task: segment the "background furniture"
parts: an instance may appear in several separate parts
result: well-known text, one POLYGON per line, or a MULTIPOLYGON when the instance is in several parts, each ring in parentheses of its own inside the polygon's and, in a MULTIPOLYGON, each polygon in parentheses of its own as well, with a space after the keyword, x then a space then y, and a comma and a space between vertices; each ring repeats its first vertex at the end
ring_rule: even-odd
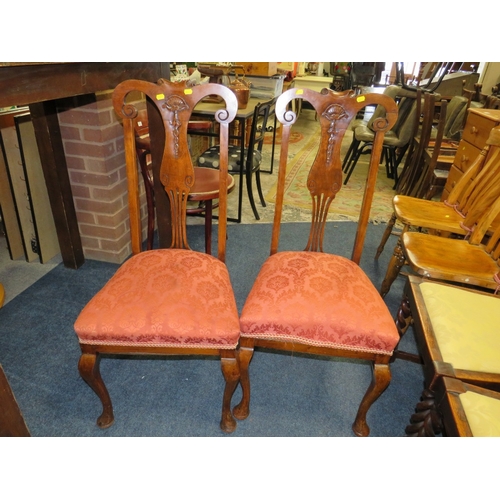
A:
MULTIPOLYGON (((229 215, 228 220, 234 222, 240 223, 242 214, 243 186, 242 180, 244 172, 247 146, 249 143, 252 125, 253 114, 256 106, 261 103, 261 100, 250 97, 247 105, 245 109, 238 109, 234 124, 231 130, 230 140, 235 142, 239 149, 239 172, 232 170, 233 174, 239 173, 240 181, 238 188, 238 207, 236 217, 229 215)), ((202 102, 198 104, 193 112, 193 116, 198 116, 204 118, 213 117, 217 111, 221 109, 220 104, 207 102, 202 102)), ((192 135, 214 136, 217 133, 212 133, 192 131, 192 135)), ((162 237, 161 230, 159 226, 160 242, 162 237)))
POLYGON ((188 89, 184 83, 172 83, 163 79, 157 84, 144 81, 126 80, 117 86, 113 93, 113 103, 115 110, 123 120, 132 247, 134 255, 123 264, 101 290, 95 294, 79 315, 74 326, 82 352, 78 366, 81 376, 100 398, 103 410, 97 421, 99 428, 109 427, 115 421, 110 397, 99 370, 101 355, 214 356, 219 357, 225 382, 220 426, 224 432, 233 432, 237 426, 230 409, 231 397, 239 381, 239 372, 236 354, 239 336, 238 312, 228 272, 225 263, 228 164, 227 155, 229 122, 234 119, 237 108, 236 96, 226 87, 216 84, 201 85, 188 89), (190 190, 194 183, 194 171, 188 145, 187 129, 192 110, 197 102, 209 95, 217 95, 223 98, 227 107, 215 115, 220 128, 221 160, 219 175, 218 257, 191 250, 187 241, 186 224, 186 206, 190 190), (154 176, 155 183, 161 183, 170 202, 172 227, 172 244, 170 248, 142 252, 142 238, 138 183, 136 140, 133 122, 138 110, 126 100, 131 92, 141 92, 148 96, 160 112, 165 125, 163 142, 165 148, 158 177, 154 176))
MULTIPOLYGON (((384 137, 383 156, 386 160, 386 170, 388 178, 398 179, 397 169, 411 141, 414 132, 417 92, 405 90, 398 86, 388 86, 383 93, 398 102, 398 118, 396 124, 384 137)), ((373 146, 373 141, 375 134, 371 126, 380 116, 380 110, 376 109, 371 119, 366 123, 359 123, 353 129, 353 138, 342 164, 342 168, 345 174, 344 185, 347 183, 361 156, 370 153, 373 146)))
MULTIPOLYGON (((258 193, 261 204, 265 207, 266 205, 261 185, 260 174, 260 169, 262 161, 262 149, 266 132, 269 118, 274 112, 275 97, 267 102, 259 103, 255 106, 251 122, 247 146, 242 147, 242 144, 229 146, 229 171, 234 174, 240 174, 240 186, 243 182, 243 174, 246 181, 248 197, 255 219, 260 220, 260 217, 254 201, 252 179, 255 178, 258 193), (244 165, 241 164, 242 153, 244 153, 244 165)), ((220 145, 215 145, 203 152, 198 158, 198 163, 199 167, 218 168, 219 163, 220 149, 220 145)))
POLYGON ((372 381, 361 402, 352 428, 356 435, 365 436, 369 434, 366 416, 372 404, 389 385, 391 377, 389 362, 399 338, 388 309, 371 282, 359 266, 385 133, 397 120, 397 106, 393 99, 379 94, 366 94, 362 100, 352 94, 318 93, 309 89, 292 88, 282 94, 276 102, 276 114, 283 128, 278 182, 270 257, 264 262, 243 307, 240 319, 241 334, 239 356, 241 375, 242 399, 232 412, 237 419, 245 419, 249 416, 250 394, 250 378, 249 367, 255 348, 365 360, 370 362, 373 372, 372 381), (369 105, 382 105, 386 108, 385 119, 381 119, 374 139, 367 183, 351 260, 342 256, 323 253, 323 240, 328 210, 342 184, 342 169, 340 155, 342 140, 351 121, 361 109, 369 105), (278 251, 283 198, 291 128, 297 117, 288 108, 293 99, 304 99, 314 107, 321 125, 321 137, 317 154, 309 172, 307 185, 313 202, 309 240, 304 251, 278 251))
MULTIPOLYGON (((398 195, 393 200, 394 216, 404 224, 402 234, 398 239, 385 276, 381 286, 381 295, 385 296, 408 258, 413 270, 428 277, 473 284, 490 288, 495 287, 494 275, 496 274, 497 242, 500 184, 500 128, 496 128, 491 131, 485 148, 455 186, 446 201, 439 202, 398 195), (411 226, 420 231, 425 228, 431 234, 419 233, 407 233, 411 226), (445 238, 458 235, 468 241, 445 238), (489 241, 482 245, 485 234, 489 235, 489 241), (442 242, 440 236, 447 240, 442 242)), ((387 238, 389 223, 383 238, 387 238)))
MULTIPOLYGON (((437 404, 436 409, 441 419, 440 426, 444 435, 450 437, 500 437, 500 393, 469 384, 450 377, 443 377, 436 386, 434 400, 437 404)), ((414 425, 408 427, 408 432, 414 432, 414 425)), ((425 427, 418 430, 424 429, 417 435, 425 435, 425 427)), ((421 414, 416 414, 412 418, 417 420, 421 414)))
POLYGON ((32 120, 27 108, 20 108, 2 114, 0 132, 0 148, 1 152, 0 167, 3 184, 0 190, 0 201, 9 253, 13 261, 23 257, 28 262, 47 262, 60 253, 55 225, 42 168, 32 120))
MULTIPOLYGON (((169 63, 126 63, 0 63, 0 107, 19 106, 29 106, 52 211, 54 216, 59 245, 63 262, 66 267, 77 268, 83 264, 84 257, 73 200, 57 114, 57 107, 60 100, 71 97, 74 106, 78 106, 79 97, 114 88, 117 84, 127 78, 137 78, 156 82, 161 77, 169 77, 169 63)), ((167 215, 165 223, 169 223, 167 215)))
POLYGON ((27 427, 21 411, 16 400, 8 381, 3 369, 0 364, 0 437, 29 437, 30 433, 27 427))

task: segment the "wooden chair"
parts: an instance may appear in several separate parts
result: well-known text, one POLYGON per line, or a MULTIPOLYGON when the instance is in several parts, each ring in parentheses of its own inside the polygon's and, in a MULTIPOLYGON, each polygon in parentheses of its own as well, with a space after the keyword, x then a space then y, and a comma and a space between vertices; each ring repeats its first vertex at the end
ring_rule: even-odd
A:
MULTIPOLYGON (((393 200, 394 213, 393 218, 399 220, 404 226, 395 246, 386 274, 381 286, 381 295, 385 296, 389 291, 394 281, 407 260, 403 251, 403 239, 411 228, 426 229, 435 234, 434 237, 455 235, 463 238, 469 235, 470 229, 476 226, 469 243, 479 244, 487 232, 491 233, 497 225, 496 219, 497 215, 492 210, 492 205, 500 195, 500 127, 491 130, 487 144, 454 188, 445 202, 434 201, 405 196, 396 195, 393 200)), ((390 224, 389 222, 377 251, 376 258, 378 258, 390 234, 390 224)), ((450 242, 442 243, 447 246, 450 242)))
POLYGON ((366 422, 367 411, 389 384, 391 377, 389 362, 399 338, 397 331, 387 307, 366 275, 359 266, 385 133, 396 122, 397 106, 393 99, 379 94, 355 95, 352 90, 338 93, 325 88, 320 93, 307 89, 292 88, 280 95, 276 104, 276 112, 283 129, 278 182, 270 256, 264 263, 243 308, 240 318, 241 337, 239 355, 241 373, 242 401, 233 409, 233 415, 240 420, 249 415, 250 393, 249 365, 255 348, 261 347, 269 349, 365 360, 371 362, 373 369, 373 380, 361 403, 353 428, 357 435, 369 435, 369 428, 366 422), (323 239, 328 209, 342 185, 342 172, 340 154, 342 140, 350 122, 365 105, 379 104, 386 108, 385 117, 374 122, 375 136, 362 208, 351 260, 323 252, 323 239), (295 113, 286 110, 293 99, 304 99, 315 108, 321 127, 321 137, 318 152, 310 170, 307 185, 313 201, 312 220, 309 239, 304 251, 278 251, 289 140, 292 126, 296 119, 295 113))
MULTIPOLYGON (((431 138, 433 127, 436 102, 436 98, 434 94, 426 94, 422 95, 421 90, 417 90, 416 109, 415 120, 412 139, 408 151, 401 175, 395 187, 396 194, 414 197, 415 189, 419 182, 424 170, 426 148, 431 138)), ((395 210, 390 218, 379 244, 375 258, 376 260, 380 256, 390 236, 395 235, 400 236, 401 234, 394 231, 395 225, 398 218, 395 210)), ((437 139, 441 137, 443 126, 443 114, 441 114, 438 126, 440 133, 437 139)), ((443 103, 445 110, 447 103, 443 103)))
MULTIPOLYGON (((254 110, 249 136, 248 143, 245 149, 245 163, 242 169, 241 164, 241 145, 229 145, 229 170, 234 176, 241 173, 245 176, 249 200, 255 219, 261 220, 254 200, 253 191, 252 180, 255 175, 256 185, 260 201, 264 208, 266 205, 261 185, 260 172, 262 161, 262 151, 268 120, 272 113, 276 99, 274 98, 266 102, 257 104, 254 110)), ((219 160, 219 146, 215 145, 203 152, 198 159, 199 167, 218 168, 219 160)))
POLYGON ((103 429, 112 425, 114 418, 111 400, 99 370, 100 355, 171 355, 180 356, 207 355, 220 357, 224 381, 221 427, 224 432, 233 432, 237 424, 230 412, 230 400, 240 378, 236 354, 239 336, 238 312, 225 261, 228 174, 227 169, 228 125, 236 116, 237 101, 233 92, 218 84, 207 84, 187 89, 184 82, 174 83, 161 79, 158 84, 137 80, 127 80, 118 85, 113 92, 113 103, 116 113, 123 119, 132 247, 133 254, 84 308, 74 324, 82 352, 78 366, 80 374, 100 398, 104 409, 96 424, 103 429), (187 140, 188 121, 196 104, 207 95, 217 95, 225 99, 226 107, 215 114, 220 126, 221 162, 219 173, 218 258, 191 250, 187 241, 186 206, 195 178, 187 140), (164 129, 164 150, 155 164, 156 143, 151 143, 154 164, 160 166, 158 176, 164 188, 170 206, 172 242, 170 248, 162 248, 141 253, 141 227, 135 135, 133 122, 138 110, 125 100, 130 92, 142 92, 161 116, 164 129))
MULTIPOLYGON (((386 166, 387 176, 397 181, 398 177, 397 170, 402 159, 409 146, 412 137, 416 110, 416 99, 417 93, 412 91, 406 91, 397 86, 395 91, 391 90, 392 86, 385 89, 389 96, 398 100, 398 119, 392 130, 384 137, 383 152, 386 162, 386 166)), ((374 131, 371 129, 370 122, 366 124, 361 124, 355 127, 353 131, 353 140, 343 161, 342 169, 346 175, 343 184, 347 184, 361 156, 366 155, 371 153, 374 135, 374 131)), ((377 111, 374 114, 376 120, 379 115, 377 111)))
MULTIPOLYGON (((400 176, 395 186, 396 193, 414 196, 416 187, 419 183, 423 173, 424 168, 424 153, 430 142, 435 120, 436 108, 438 104, 439 95, 431 93, 424 93, 420 90, 417 90, 415 121, 413 127, 413 132, 412 137, 404 165, 400 176)), ((440 122, 443 122, 441 117, 440 122)))
MULTIPOLYGON (((402 238, 402 249, 406 262, 416 274, 430 279, 489 289, 496 292, 500 282, 500 266, 498 262, 500 255, 500 226, 497 226, 494 232, 485 243, 478 243, 480 234, 485 234, 482 229, 475 229, 470 238, 466 240, 439 237, 434 235, 415 232, 406 232, 402 238)), ((500 214, 500 198, 485 216, 495 219, 500 214)), ((477 227, 488 225, 480 221, 477 227)))
MULTIPOLYGON (((441 383, 437 384, 436 391, 436 400, 440 403, 436 406, 436 411, 441 419, 442 434, 448 437, 500 437, 500 393, 465 383, 459 380, 443 376, 441 383)), ((412 431, 413 424, 408 431, 412 431)))
POLYGON ((440 433, 443 427, 440 416, 439 405, 442 396, 436 396, 437 389, 445 377, 491 390, 500 391, 500 338, 497 333, 500 326, 500 297, 490 294, 447 284, 433 282, 414 276, 408 276, 402 301, 397 317, 397 324, 402 336, 411 324, 423 365, 424 379, 424 390, 420 401, 406 431, 408 435, 434 435, 440 433))
MULTIPOLYGON (((211 239, 212 235, 212 222, 213 212, 219 205, 213 202, 219 198, 219 177, 218 173, 209 168, 194 167, 195 175, 195 181, 188 198, 187 215, 199 215, 204 214, 205 224, 205 250, 208 255, 212 253, 211 239)), ((141 109, 134 121, 134 125, 136 141, 136 147, 141 174, 144 182, 147 205, 148 220, 147 225, 147 249, 151 250, 153 246, 155 222, 155 212, 154 183, 151 156, 151 149, 149 133, 149 124, 146 109, 141 109)), ((201 122, 188 122, 188 135, 190 130, 211 127, 211 122, 207 121, 201 122)), ((228 173, 228 194, 233 191, 235 184, 233 176, 228 173)))

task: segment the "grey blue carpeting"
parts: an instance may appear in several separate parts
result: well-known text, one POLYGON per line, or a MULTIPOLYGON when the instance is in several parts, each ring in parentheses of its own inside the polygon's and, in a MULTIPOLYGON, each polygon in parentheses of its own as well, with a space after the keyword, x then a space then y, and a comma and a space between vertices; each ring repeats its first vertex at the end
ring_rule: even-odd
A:
MULTIPOLYGON (((83 306, 116 270, 116 265, 88 260, 78 271, 68 269, 60 264, 0 310, 0 360, 33 436, 226 436, 219 428, 223 382, 219 361, 215 359, 152 358, 148 359, 104 358, 101 363, 101 370, 114 404, 115 424, 107 430, 98 429, 95 422, 102 409, 98 398, 79 376, 77 366, 80 351, 72 325, 83 306)), ((252 397, 250 417, 239 424, 234 436, 353 436, 351 426, 361 399, 371 379, 371 372, 368 363, 256 351, 251 365, 252 397)), ((392 383, 367 414, 372 436, 402 436, 423 387, 421 366, 397 359, 392 366, 392 383)), ((240 311, 260 265, 269 253, 271 226, 267 224, 230 225, 227 249, 227 261, 240 311)), ((370 224, 361 265, 378 288, 383 278, 394 242, 390 242, 378 263, 373 258, 384 227, 370 224)), ((348 222, 330 222, 324 250, 350 257, 356 224, 348 222)), ((304 248, 307 235, 307 224, 289 223, 283 226, 281 249, 304 248)), ((394 316, 400 301, 404 279, 399 277, 385 300, 394 316)), ((203 250, 203 225, 188 226, 192 248, 203 250)), ((406 350, 415 351, 411 328, 401 343, 406 350)), ((238 402, 239 388, 232 402, 238 402)))

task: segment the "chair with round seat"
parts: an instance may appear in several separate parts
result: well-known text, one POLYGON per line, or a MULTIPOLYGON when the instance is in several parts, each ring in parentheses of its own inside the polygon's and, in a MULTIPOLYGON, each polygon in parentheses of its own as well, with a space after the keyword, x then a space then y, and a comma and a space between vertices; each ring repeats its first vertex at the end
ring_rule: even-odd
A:
MULTIPOLYGON (((244 149, 245 156, 243 166, 241 162, 242 145, 229 145, 229 171, 234 175, 243 174, 246 181, 248 197, 255 219, 261 220, 254 199, 252 181, 254 175, 260 202, 264 208, 266 205, 261 185, 260 172, 262 161, 262 151, 268 120, 273 111, 276 99, 274 98, 266 102, 258 103, 254 110, 250 132, 247 145, 244 149)), ((203 152, 198 159, 198 167, 218 168, 219 162, 219 146, 215 145, 203 152)), ((244 182, 241 178, 239 182, 244 182)))
MULTIPOLYGON (((217 208, 218 204, 213 202, 219 198, 219 175, 212 169, 199 167, 195 167, 195 182, 189 194, 189 200, 190 204, 187 209, 187 215, 204 215, 205 223, 205 250, 208 255, 212 253, 211 243, 213 210, 217 208)), ((134 121, 137 155, 142 176, 144 181, 148 215, 147 238, 147 249, 151 250, 153 246, 155 223, 154 183, 151 158, 151 152, 147 111, 144 109, 139 111, 134 121)), ((189 121, 188 126, 188 133, 193 130, 208 130, 213 124, 208 121, 189 121)), ((228 174, 228 193, 233 192, 235 185, 234 176, 228 174)))

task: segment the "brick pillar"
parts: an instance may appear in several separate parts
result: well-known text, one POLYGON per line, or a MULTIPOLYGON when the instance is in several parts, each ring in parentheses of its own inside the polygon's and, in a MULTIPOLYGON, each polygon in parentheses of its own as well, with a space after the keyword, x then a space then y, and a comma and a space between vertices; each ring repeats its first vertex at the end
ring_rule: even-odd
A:
MULTIPOLYGON (((124 148, 123 129, 113 109, 110 92, 89 97, 84 105, 62 109, 58 113, 61 131, 85 258, 121 264, 131 253, 130 233, 124 148)), ((146 220, 147 214, 143 183, 140 177, 141 207, 143 231, 143 237, 146 238, 146 220)))

